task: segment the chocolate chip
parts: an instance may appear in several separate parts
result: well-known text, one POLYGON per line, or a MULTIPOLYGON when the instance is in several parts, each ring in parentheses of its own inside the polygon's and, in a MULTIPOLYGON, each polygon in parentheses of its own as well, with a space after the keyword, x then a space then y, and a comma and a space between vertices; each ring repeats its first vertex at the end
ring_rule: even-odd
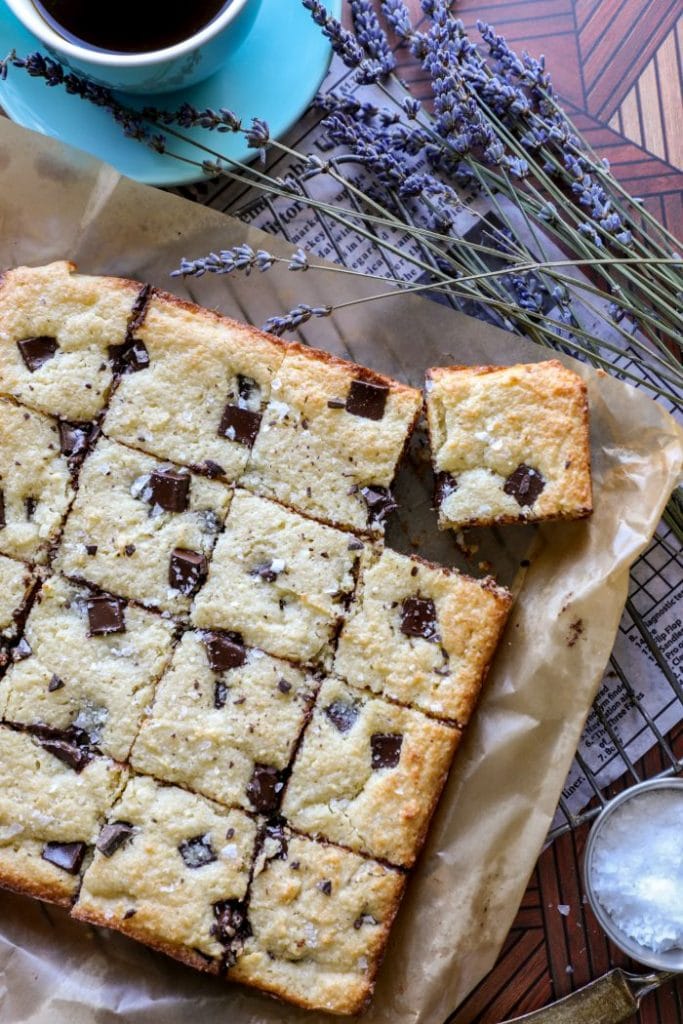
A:
POLYGON ((292 861, 289 866, 291 870, 299 871, 300 867, 300 862, 298 861, 292 861))
POLYGON ((47 842, 41 854, 42 858, 70 874, 75 875, 80 871, 87 849, 86 843, 82 842, 63 843, 59 842, 47 842))
POLYGON ((208 568, 206 557, 201 553, 181 548, 174 548, 171 554, 169 569, 169 583, 172 588, 187 596, 192 595, 201 585, 207 576, 208 568))
POLYGON ((437 641, 439 637, 437 616, 434 601, 428 598, 408 597, 401 604, 401 631, 408 636, 419 637, 431 641, 437 641))
POLYGON ((542 475, 536 470, 524 464, 520 464, 506 480, 503 487, 505 493, 512 496, 522 508, 533 505, 536 500, 545 488, 545 481, 542 475))
POLYGON ((128 920, 137 914, 137 910, 134 908, 128 908, 125 912, 123 916, 123 921, 128 920))
POLYGON ((0 488, 0 528, 4 528, 6 525, 6 519, 4 499, 4 493, 0 488))
POLYGON ((333 398, 328 400, 327 405, 331 409, 342 409, 346 408, 346 401, 342 399, 333 398))
POLYGON ((371 925, 377 925, 378 921, 370 914, 365 913, 360 915, 355 919, 354 924, 354 929, 359 930, 362 926, 366 924, 371 925))
POLYGON ((348 732, 354 725, 360 713, 359 707, 355 704, 351 704, 338 700, 333 702, 324 709, 326 715, 339 731, 343 733, 348 732))
POLYGON ((98 545, 85 545, 86 553, 90 556, 96 556, 98 549, 98 545))
POLYGON ((16 342, 24 362, 29 371, 33 373, 44 364, 53 358, 59 347, 57 340, 53 337, 45 336, 38 336, 29 338, 16 342))
POLYGON ((361 488, 361 492, 368 508, 368 516, 369 524, 379 526, 383 525, 388 515, 398 508, 389 489, 378 485, 372 485, 361 488))
POLYGON ((41 745, 44 749, 78 773, 82 771, 94 756, 90 750, 66 739, 39 737, 41 745))
POLYGON ((125 556, 130 557, 134 554, 136 550, 136 546, 133 544, 126 544, 124 548, 124 552, 125 556))
POLYGON ((246 402, 252 398, 259 396, 261 390, 259 384, 253 378, 238 373, 237 377, 238 393, 239 398, 246 402))
POLYGON ((118 598, 107 595, 92 596, 87 601, 87 607, 89 623, 89 636, 105 635, 125 632, 124 602, 118 598))
POLYGON ((185 864, 189 868, 194 869, 199 868, 217 860, 217 857, 211 844, 210 837, 204 834, 196 836, 179 844, 178 850, 185 864))
POLYGON ((60 449, 62 454, 68 457, 76 457, 82 454, 86 450, 92 427, 90 423, 72 423, 60 420, 58 424, 60 439, 60 449))
POLYGON ((63 688, 65 684, 61 678, 55 674, 52 674, 51 678, 48 684, 48 692, 54 692, 63 688))
POLYGON ((284 567, 280 560, 273 560, 256 565, 249 573, 250 576, 258 576, 265 582, 271 583, 276 581, 277 577, 284 567))
POLYGON ((291 692, 292 688, 292 684, 288 682, 285 678, 279 678, 277 685, 278 690, 283 694, 287 694, 291 692))
POLYGON ((208 477, 214 479, 225 475, 225 470, 221 465, 210 459, 207 459, 202 462, 197 464, 191 464, 190 468, 197 473, 208 477))
POLYGON ((251 448, 255 441, 261 421, 261 414, 235 405, 226 404, 218 430, 218 435, 222 436, 251 448))
POLYGON ((221 942, 226 944, 230 943, 237 938, 242 939, 247 937, 252 933, 248 923, 244 904, 237 900, 229 899, 214 903, 213 908, 215 923, 211 929, 211 934, 221 942))
POLYGON ((354 538, 349 542, 347 546, 347 550, 352 551, 364 550, 364 544, 359 540, 354 538))
POLYGON ((131 839, 135 833, 136 829, 129 823, 121 821, 117 821, 110 824, 105 824, 100 831, 96 844, 97 849, 106 857, 109 858, 131 839))
POLYGON ((246 651, 241 641, 236 635, 231 636, 227 634, 213 631, 206 631, 200 634, 206 650, 209 663, 214 672, 221 672, 239 667, 246 662, 246 651))
POLYGON ((279 799, 279 794, 283 787, 279 773, 274 767, 261 764, 256 764, 246 790, 246 794, 252 805, 257 811, 265 813, 271 812, 276 809, 279 799))
POLYGON ((149 502, 153 505, 157 505, 167 511, 179 513, 183 512, 187 509, 190 484, 190 475, 171 470, 155 471, 151 473, 145 494, 150 493, 149 502))
POLYGON ((346 401, 346 410, 351 414, 373 420, 381 420, 384 414, 389 389, 387 385, 372 383, 358 378, 352 382, 346 401))
POLYGON ((147 349, 143 341, 139 339, 131 339, 120 345, 110 347, 109 352, 119 373, 137 372, 149 367, 150 361, 147 349))
POLYGON ((32 497, 24 499, 24 504, 26 515, 27 520, 30 521, 32 520, 38 505, 38 500, 32 497))
POLYGON ((316 888, 322 893, 327 896, 330 896, 332 892, 332 882, 326 879, 320 881, 316 883, 316 888))
POLYGON ((229 687, 221 680, 217 680, 214 689, 214 707, 217 709, 221 709, 225 706, 229 692, 229 687))
POLYGON ((376 733, 371 736, 371 764, 373 769, 392 768, 396 767, 399 763, 403 737, 402 734, 384 734, 376 733))
POLYGON ((441 505, 448 497, 456 491, 458 486, 456 478, 447 472, 442 471, 435 474, 435 498, 437 506, 441 505))
POLYGON ((25 637, 22 637, 14 649, 12 655, 13 661, 18 662, 24 660, 32 655, 32 649, 25 637))

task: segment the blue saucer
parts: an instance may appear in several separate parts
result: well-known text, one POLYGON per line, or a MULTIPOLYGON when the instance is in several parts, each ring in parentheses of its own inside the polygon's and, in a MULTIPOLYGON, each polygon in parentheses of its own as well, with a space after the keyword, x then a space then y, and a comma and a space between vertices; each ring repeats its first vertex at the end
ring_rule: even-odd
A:
MULTIPOLYGON (((298 0, 263 0, 252 31, 226 67, 202 83, 185 90, 152 97, 117 95, 127 105, 141 107, 147 104, 174 110, 186 101, 197 108, 226 107, 237 114, 246 126, 254 115, 266 121, 274 138, 283 135, 307 109, 327 70, 331 56, 329 43, 298 0)), ((21 69, 10 68, 6 81, 0 83, 0 105, 15 122, 80 148, 115 166, 122 174, 144 183, 166 187, 187 184, 211 177, 200 168, 184 163, 167 154, 159 154, 139 143, 125 137, 107 113, 57 87, 49 88, 42 79, 32 79, 21 69)), ((14 49, 20 57, 43 48, 0 0, 0 57, 14 49)), ((237 161, 252 160, 256 152, 246 146, 244 136, 193 129, 185 133, 237 161)), ((168 137, 168 146, 183 156, 202 161, 203 155, 190 145, 168 137)), ((338 17, 343 0, 326 0, 326 7, 338 17)))

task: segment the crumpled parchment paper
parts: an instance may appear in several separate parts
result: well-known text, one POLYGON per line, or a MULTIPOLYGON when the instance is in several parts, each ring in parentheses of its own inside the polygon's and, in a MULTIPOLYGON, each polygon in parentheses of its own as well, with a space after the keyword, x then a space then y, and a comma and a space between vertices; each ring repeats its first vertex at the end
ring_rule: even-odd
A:
MULTIPOLYGON (((587 379, 591 404, 595 514, 587 521, 481 532, 471 568, 489 558, 500 580, 520 591, 479 709, 462 746, 394 930, 367 1021, 373 1024, 439 1024, 494 964, 543 843, 586 716, 612 646, 626 593, 629 566, 645 547, 682 468, 683 433, 661 407, 631 387, 562 357, 587 379), (532 559, 523 581, 517 571, 522 557, 532 559)), ((119 274, 143 279, 256 324, 298 302, 339 302, 379 290, 375 282, 321 272, 280 273, 184 282, 167 276, 182 255, 195 256, 244 241, 285 254, 285 244, 203 207, 120 178, 114 170, 81 153, 2 121, 0 125, 0 266, 72 258, 83 272, 119 274)), ((62 912, 4 892, 0 894, 0 1023, 109 1024, 116 1022, 270 1024, 282 1021, 320 1023, 329 1017, 288 1007, 248 990, 199 975, 120 936, 75 924, 62 912)), ((548 351, 417 297, 404 296, 352 307, 327 320, 312 321, 302 332, 306 341, 421 386, 425 367, 442 364, 504 364, 548 358, 548 351)), ((464 565, 451 534, 438 534, 430 500, 426 451, 418 438, 398 485, 402 508, 389 542, 450 564, 464 565)))

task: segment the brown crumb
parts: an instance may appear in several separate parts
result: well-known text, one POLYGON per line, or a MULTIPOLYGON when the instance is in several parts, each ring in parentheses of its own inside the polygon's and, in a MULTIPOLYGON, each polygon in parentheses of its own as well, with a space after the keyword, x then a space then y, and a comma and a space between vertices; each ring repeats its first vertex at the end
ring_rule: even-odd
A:
POLYGON ((567 647, 573 647, 584 632, 584 627, 582 619, 578 618, 569 626, 569 632, 567 636, 567 647))

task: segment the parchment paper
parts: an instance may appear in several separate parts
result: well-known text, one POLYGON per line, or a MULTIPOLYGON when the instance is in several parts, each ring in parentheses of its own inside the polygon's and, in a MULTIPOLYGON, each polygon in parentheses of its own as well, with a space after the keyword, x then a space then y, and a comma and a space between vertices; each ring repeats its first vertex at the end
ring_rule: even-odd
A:
MULTIPOLYGON (((612 646, 626 593, 629 567, 652 535, 664 504, 682 469, 683 433, 660 407, 628 386, 565 358, 587 380, 591 404, 595 513, 589 521, 482 534, 474 559, 491 558, 500 577, 511 581, 522 553, 534 552, 477 715, 460 750, 424 852, 410 884, 366 1020, 375 1024, 439 1024, 493 965, 514 916, 545 837, 586 716, 612 646)), ((255 275, 248 279, 206 278, 184 284, 167 276, 182 255, 191 256, 244 241, 280 253, 283 244, 210 210, 123 179, 96 160, 2 121, 0 125, 0 266, 73 258, 84 272, 124 274, 146 280, 259 324, 269 315, 303 301, 318 304, 373 293, 376 283, 324 273, 255 275)), ((5 893, 0 894, 0 1021, 75 1024, 225 1022, 244 1024, 331 1020, 324 1015, 299 1011, 243 989, 195 974, 113 933, 98 932, 70 921, 63 913, 5 893)), ((426 366, 453 363, 509 363, 547 358, 548 351, 419 298, 402 297, 350 308, 331 319, 312 322, 302 333, 307 341, 419 385, 426 366)), ((452 536, 438 533, 429 498, 425 453, 418 440, 398 488, 404 504, 392 542, 453 563, 458 560, 452 536)))

